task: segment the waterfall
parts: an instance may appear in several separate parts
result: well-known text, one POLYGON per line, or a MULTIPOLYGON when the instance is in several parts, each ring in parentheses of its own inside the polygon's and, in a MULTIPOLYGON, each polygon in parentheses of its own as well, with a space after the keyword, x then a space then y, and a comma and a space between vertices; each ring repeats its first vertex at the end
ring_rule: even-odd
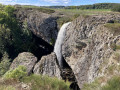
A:
POLYGON ((62 52, 62 44, 64 39, 67 26, 72 22, 69 22, 64 24, 63 25, 60 30, 58 34, 56 42, 54 47, 54 51, 56 54, 60 67, 63 67, 62 52))

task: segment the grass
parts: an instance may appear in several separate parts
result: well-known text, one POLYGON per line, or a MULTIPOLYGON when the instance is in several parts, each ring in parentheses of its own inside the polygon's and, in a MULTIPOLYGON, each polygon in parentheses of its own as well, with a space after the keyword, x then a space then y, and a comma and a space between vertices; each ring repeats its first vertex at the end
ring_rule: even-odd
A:
POLYGON ((112 11, 108 9, 92 9, 86 10, 72 9, 53 9, 57 12, 63 14, 67 16, 71 16, 69 17, 76 15, 74 14, 87 15, 94 15, 102 13, 108 13, 112 11))
MULTIPOLYGON (((51 14, 55 12, 55 10, 48 8, 39 7, 39 6, 23 5, 23 6, 18 6, 18 7, 24 8, 24 9, 34 9, 44 13, 48 13, 48 14, 51 14)), ((17 6, 16 7, 17 7, 17 6)))
POLYGON ((109 29, 112 34, 113 32, 113 35, 116 35, 114 36, 119 35, 120 35, 120 23, 108 23, 104 25, 105 27, 109 29))
POLYGON ((85 84, 82 90, 120 90, 120 77, 119 76, 115 76, 113 77, 107 81, 107 83, 103 86, 101 86, 102 81, 101 83, 97 80, 93 82, 90 84, 85 84))
POLYGON ((120 63, 120 53, 115 53, 114 55, 116 56, 112 57, 118 62, 116 63, 120 63))
POLYGON ((17 90, 12 86, 10 86, 0 85, 0 90, 17 90))
POLYGON ((114 74, 114 70, 118 69, 117 68, 116 65, 110 65, 107 70, 108 72, 108 76, 109 74, 112 75, 114 74))
POLYGON ((113 77, 113 78, 109 80, 105 86, 103 86, 101 90, 120 90, 120 77, 116 76, 113 77))
POLYGON ((32 75, 28 77, 24 77, 21 81, 25 83, 31 83, 32 84, 31 88, 32 86, 32 90, 70 90, 69 87, 70 83, 69 82, 65 82, 62 80, 60 80, 56 78, 51 78, 47 76, 36 75, 32 75))
POLYGON ((58 15, 59 18, 61 15, 61 19, 60 17, 57 22, 58 22, 58 26, 60 27, 65 23, 71 21, 72 21, 81 15, 83 16, 94 15, 102 14, 106 14, 111 12, 111 10, 105 9, 91 9, 87 10, 73 9, 54 9, 55 11, 58 15))
POLYGON ((101 89, 100 84, 97 79, 95 81, 90 84, 86 84, 88 83, 84 84, 84 85, 82 90, 99 90, 100 87, 101 89))
POLYGON ((16 86, 16 84, 18 85, 22 82, 28 85, 30 85, 28 86, 32 89, 30 90, 70 90, 69 85, 70 87, 70 82, 66 82, 62 80, 57 79, 59 78, 53 77, 55 78, 46 76, 39 75, 35 75, 35 74, 28 76, 26 74, 26 68, 23 66, 19 66, 19 67, 13 70, 10 70, 4 74, 3 79, 0 80, 0 85, 2 85, 8 87, 10 85, 14 86, 12 87, 16 86))
POLYGON ((23 88, 21 84, 21 82, 24 84, 29 86, 30 90, 70 90, 69 85, 70 87, 70 82, 65 82, 62 80, 60 80, 54 77, 55 78, 53 78, 46 76, 38 75, 32 74, 34 75, 26 76, 24 77, 18 80, 19 79, 13 79, 15 78, 9 79, 11 78, 7 79, 4 79, 4 78, 0 80, 0 90, 17 90, 21 89, 22 90, 23 88))

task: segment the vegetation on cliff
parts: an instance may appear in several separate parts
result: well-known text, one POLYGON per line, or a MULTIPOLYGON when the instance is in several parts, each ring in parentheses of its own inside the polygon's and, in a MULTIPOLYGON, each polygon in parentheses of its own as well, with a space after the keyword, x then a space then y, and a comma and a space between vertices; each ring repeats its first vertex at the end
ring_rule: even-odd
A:
POLYGON ((5 53, 3 52, 7 52, 10 57, 11 58, 15 58, 18 53, 25 51, 32 51, 33 46, 34 44, 31 32, 32 31, 28 30, 26 22, 25 24, 24 22, 22 27, 23 27, 22 29, 18 20, 17 20, 14 13, 16 9, 12 6, 8 5, 9 6, 4 6, 4 9, 3 7, 1 11, 0 9, 0 54, 1 56, 5 53))
POLYGON ((83 90, 120 90, 120 77, 119 76, 115 76, 113 77, 106 82, 108 83, 103 83, 103 84, 101 87, 102 80, 99 80, 102 78, 97 79, 93 82, 90 84, 85 84, 83 88, 83 90))
POLYGON ((4 76, 2 80, 0 82, 0 86, 2 86, 0 89, 2 88, 2 90, 18 90, 18 88, 20 88, 24 89, 23 87, 18 84, 23 83, 27 85, 25 86, 28 86, 30 90, 70 90, 69 88, 70 84, 69 82, 65 82, 62 80, 60 80, 54 77, 55 78, 47 77, 49 76, 34 75, 36 74, 28 76, 27 75, 27 74, 25 70, 26 70, 24 66, 19 66, 19 67, 13 70, 8 71, 4 76), (18 86, 16 85, 15 84, 15 83, 19 85, 18 86))

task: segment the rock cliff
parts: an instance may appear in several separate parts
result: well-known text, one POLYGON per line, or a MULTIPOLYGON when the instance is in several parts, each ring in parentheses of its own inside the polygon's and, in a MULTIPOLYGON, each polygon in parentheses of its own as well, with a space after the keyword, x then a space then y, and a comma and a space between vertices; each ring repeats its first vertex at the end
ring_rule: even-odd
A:
POLYGON ((106 68, 108 70, 111 55, 113 55, 117 50, 120 45, 117 44, 120 43, 120 35, 119 31, 120 27, 120 15, 109 14, 107 15, 101 15, 85 16, 81 16, 72 22, 70 26, 67 28, 65 38, 62 47, 62 54, 64 58, 69 65, 72 69, 77 80, 79 87, 82 88, 85 83, 89 83, 95 80, 95 78, 105 75, 106 68))
POLYGON ((23 22, 27 22, 28 28, 37 36, 41 38, 50 44, 53 43, 54 43, 55 39, 56 41, 58 31, 57 28, 57 24, 56 20, 57 18, 49 14, 45 13, 42 12, 36 9, 26 8, 19 8, 21 9, 17 9, 16 13, 16 17, 23 23, 23 22))
POLYGON ((52 77, 56 77, 60 79, 61 79, 61 72, 60 68, 58 64, 57 58, 55 53, 51 53, 50 55, 44 56, 43 56, 39 62, 35 65, 33 72, 36 74, 48 75, 48 76, 52 77))
POLYGON ((18 57, 15 58, 12 63, 10 67, 10 69, 14 69, 18 67, 19 65, 24 66, 26 67, 28 75, 30 75, 32 72, 35 65, 37 61, 37 59, 32 53, 26 52, 22 52, 24 53, 20 53, 18 56, 18 57))

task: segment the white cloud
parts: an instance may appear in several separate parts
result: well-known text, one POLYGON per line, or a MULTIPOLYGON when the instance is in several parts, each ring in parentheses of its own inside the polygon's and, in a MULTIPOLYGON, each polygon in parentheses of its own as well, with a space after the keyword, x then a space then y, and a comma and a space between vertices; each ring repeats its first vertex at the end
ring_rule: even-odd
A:
POLYGON ((22 0, 24 1, 20 0, 0 0, 0 3, 7 5, 9 4, 13 5, 17 4, 28 5, 35 5, 40 6, 41 4, 41 2, 43 2, 42 6, 47 4, 44 2, 48 2, 48 5, 66 5, 72 0, 35 0, 36 2, 37 3, 32 3, 33 0, 22 0), (45 3, 45 4, 44 5, 44 3, 45 3))
POLYGON ((67 4, 72 0, 44 0, 42 1, 49 2, 55 4, 67 4))

